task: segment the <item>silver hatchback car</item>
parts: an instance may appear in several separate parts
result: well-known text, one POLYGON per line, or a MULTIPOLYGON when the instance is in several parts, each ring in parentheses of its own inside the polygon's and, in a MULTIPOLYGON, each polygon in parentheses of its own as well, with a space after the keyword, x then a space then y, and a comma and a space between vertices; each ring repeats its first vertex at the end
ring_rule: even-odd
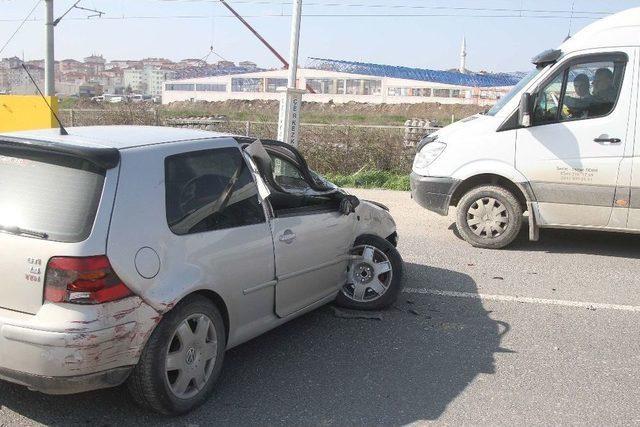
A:
POLYGON ((204 402, 211 393, 221 369, 225 351, 330 301, 354 309, 382 309, 393 303, 401 290, 402 260, 395 247, 397 240, 396 225, 384 205, 358 200, 315 174, 293 147, 274 141, 263 141, 195 130, 146 127, 73 127, 65 137, 52 130, 0 134, 0 378, 49 394, 70 394, 126 383, 136 402, 164 414, 181 414, 204 402))

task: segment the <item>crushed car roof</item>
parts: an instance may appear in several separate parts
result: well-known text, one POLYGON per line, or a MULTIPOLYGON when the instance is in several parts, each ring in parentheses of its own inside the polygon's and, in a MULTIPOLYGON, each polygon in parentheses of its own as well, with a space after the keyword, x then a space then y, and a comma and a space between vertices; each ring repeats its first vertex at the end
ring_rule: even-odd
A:
POLYGON ((36 140, 62 144, 86 147, 124 149, 157 144, 191 140, 230 137, 235 135, 208 131, 180 128, 145 126, 88 126, 86 127, 72 127, 66 128, 69 134, 65 136, 59 134, 59 128, 37 130, 0 133, 0 140, 4 137, 15 139, 36 140))

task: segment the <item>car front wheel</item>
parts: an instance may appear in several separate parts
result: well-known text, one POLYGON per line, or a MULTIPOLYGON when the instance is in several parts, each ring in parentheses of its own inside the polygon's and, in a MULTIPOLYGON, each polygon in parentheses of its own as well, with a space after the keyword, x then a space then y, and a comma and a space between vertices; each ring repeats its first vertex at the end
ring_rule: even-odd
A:
POLYGON ((151 335, 138 363, 131 375, 127 384, 130 392, 137 403, 145 408, 167 415, 176 415, 188 412, 205 402, 211 394, 222 367, 226 342, 225 327, 219 310, 209 299, 195 295, 186 298, 166 315, 151 335))
POLYGON ((366 310, 377 310, 389 307, 396 301, 402 288, 403 261, 399 253, 393 245, 386 240, 371 234, 357 239, 351 252, 352 258, 349 264, 347 282, 338 295, 336 301, 338 305, 347 308, 366 310))

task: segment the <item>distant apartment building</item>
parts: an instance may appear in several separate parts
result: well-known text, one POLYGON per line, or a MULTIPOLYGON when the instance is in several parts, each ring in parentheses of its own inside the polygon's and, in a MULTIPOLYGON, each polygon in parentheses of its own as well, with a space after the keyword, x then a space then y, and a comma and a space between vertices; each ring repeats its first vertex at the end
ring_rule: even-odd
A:
POLYGON ((81 70, 84 71, 84 64, 81 62, 74 59, 64 59, 59 62, 59 69, 61 73, 77 72, 81 70))
MULTIPOLYGON (((44 70, 44 60, 40 59, 41 60, 33 60, 25 61, 24 64, 29 67, 43 68, 44 70)), ((55 60, 54 69, 60 68, 59 67, 59 62, 55 60)))
MULTIPOLYGON (((224 70, 225 74, 255 71, 259 70, 254 62, 244 60, 237 68, 233 62, 221 61, 215 64, 208 64, 204 59, 190 58, 177 62, 161 57, 148 57, 141 60, 119 59, 108 61, 101 55, 93 54, 80 61, 69 58, 54 62, 56 93, 65 96, 79 95, 82 91, 84 96, 101 91, 95 89, 98 85, 104 93, 123 94, 129 87, 132 92, 148 95, 161 96, 165 80, 214 74, 224 70), (88 86, 81 90, 82 85, 88 86)), ((22 68, 22 60, 17 57, 0 59, 0 93, 31 93, 35 88, 22 68)), ((35 59, 24 62, 28 68, 33 71, 34 77, 39 83, 43 81, 44 59, 35 59)))
POLYGON ((106 61, 102 55, 95 55, 95 54, 88 57, 84 58, 84 63, 90 73, 97 74, 105 70, 106 61))
POLYGON ((108 70, 115 68, 125 69, 130 68, 142 67, 142 62, 138 60, 112 60, 105 64, 105 69, 108 70))
POLYGON ((101 84, 104 90, 104 93, 117 94, 123 94, 125 90, 124 77, 124 70, 117 68, 111 68, 113 69, 106 70, 94 77, 92 80, 93 81, 101 84))
POLYGON ((73 72, 68 72, 63 75, 62 75, 60 80, 66 83, 76 84, 78 85, 84 83, 87 79, 87 74, 83 72, 75 71, 71 71, 73 72))
POLYGON ((173 77, 173 71, 160 69, 151 68, 147 68, 141 69, 128 69, 124 70, 124 86, 127 91, 130 90, 135 93, 157 96, 161 96, 163 91, 164 81, 173 77))
POLYGON ((9 91, 8 74, 8 70, 3 68, 0 68, 0 93, 6 93, 9 91))
POLYGON ((21 66, 22 62, 18 57, 13 57, 9 58, 4 58, 0 59, 0 93, 6 93, 10 91, 9 74, 11 69, 18 68, 21 66))
MULTIPOLYGON (((35 94, 37 90, 26 71, 20 66, 18 66, 7 70, 6 77, 6 82, 9 90, 14 94, 35 94)), ((33 65, 25 65, 32 77, 39 86, 43 88, 44 82, 44 69, 33 65)))
POLYGON ((175 64, 174 62, 166 58, 145 58, 140 61, 143 67, 164 68, 172 68, 175 64))
POLYGON ((21 63, 22 65, 22 60, 21 60, 17 57, 11 57, 9 58, 2 58, 0 61, 0 69, 7 69, 20 67, 21 63))

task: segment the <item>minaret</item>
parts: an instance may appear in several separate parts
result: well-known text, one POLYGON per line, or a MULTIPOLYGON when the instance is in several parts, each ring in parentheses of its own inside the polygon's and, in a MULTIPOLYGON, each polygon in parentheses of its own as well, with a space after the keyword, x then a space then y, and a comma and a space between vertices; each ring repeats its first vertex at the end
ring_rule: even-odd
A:
POLYGON ((466 67, 466 58, 467 54, 466 47, 466 40, 464 36, 463 36, 460 55, 460 63, 459 72, 461 73, 465 73, 467 72, 466 67))

